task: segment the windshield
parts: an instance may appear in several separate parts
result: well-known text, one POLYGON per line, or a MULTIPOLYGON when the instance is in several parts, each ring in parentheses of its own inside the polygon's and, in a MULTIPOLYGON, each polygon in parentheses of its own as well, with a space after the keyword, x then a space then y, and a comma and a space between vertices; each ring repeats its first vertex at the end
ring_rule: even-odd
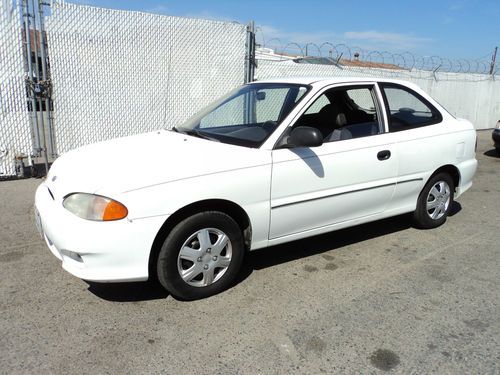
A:
POLYGON ((175 131, 213 140, 249 147, 260 147, 263 143, 272 133, 296 105, 308 90, 309 86, 294 84, 270 83, 253 83, 237 88, 224 97, 202 110, 180 126, 174 128, 175 131))

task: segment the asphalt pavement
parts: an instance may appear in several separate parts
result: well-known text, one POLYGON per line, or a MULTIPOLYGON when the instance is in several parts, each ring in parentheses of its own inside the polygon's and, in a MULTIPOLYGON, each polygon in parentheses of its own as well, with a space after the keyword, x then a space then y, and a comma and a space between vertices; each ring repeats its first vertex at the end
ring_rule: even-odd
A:
POLYGON ((37 234, 32 213, 34 191, 42 180, 34 179, 0 182, 0 374, 383 374, 500 374, 500 159, 492 148, 491 131, 479 131, 477 156, 479 168, 472 188, 458 199, 446 224, 434 230, 413 229, 406 215, 253 252, 247 258, 238 283, 228 291, 210 298, 193 302, 179 302, 151 283, 89 284, 66 273, 37 234))

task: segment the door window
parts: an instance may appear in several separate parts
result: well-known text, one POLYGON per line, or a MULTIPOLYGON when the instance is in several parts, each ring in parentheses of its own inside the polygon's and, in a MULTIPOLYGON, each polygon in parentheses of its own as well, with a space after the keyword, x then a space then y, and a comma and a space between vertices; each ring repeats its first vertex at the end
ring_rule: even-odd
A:
POLYGON ((381 84, 385 97, 389 121, 389 131, 394 132, 416 128, 435 124, 442 121, 442 117, 438 110, 422 97, 409 89, 398 85, 386 84, 381 84))
POLYGON ((298 120, 295 126, 309 126, 317 128, 322 134, 324 138, 324 142, 330 142, 375 135, 380 133, 380 126, 379 117, 376 104, 373 86, 355 86, 330 89, 317 98, 298 120))

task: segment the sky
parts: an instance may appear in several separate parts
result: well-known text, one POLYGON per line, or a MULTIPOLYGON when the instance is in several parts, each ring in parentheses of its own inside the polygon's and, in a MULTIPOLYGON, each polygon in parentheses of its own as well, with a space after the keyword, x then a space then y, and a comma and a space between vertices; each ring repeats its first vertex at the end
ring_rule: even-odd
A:
POLYGON ((272 47, 294 42, 302 46, 308 43, 321 44, 328 41, 334 45, 343 43, 349 46, 368 50, 389 51, 395 53, 407 51, 420 56, 430 56, 434 55, 454 59, 460 58, 490 60, 495 46, 500 46, 500 0, 415 0, 411 1, 365 0, 322 1, 316 0, 241 1, 235 0, 190 0, 174 1, 144 0, 140 1, 114 0, 67 0, 71 2, 108 8, 141 11, 177 16, 204 18, 245 23, 253 19, 257 27, 256 39, 259 44, 272 47))

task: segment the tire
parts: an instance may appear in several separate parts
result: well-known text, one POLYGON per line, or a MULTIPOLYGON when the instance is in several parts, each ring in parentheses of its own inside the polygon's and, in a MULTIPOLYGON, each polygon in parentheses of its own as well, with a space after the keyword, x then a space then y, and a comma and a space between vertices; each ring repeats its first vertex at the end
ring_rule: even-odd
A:
POLYGON ((183 220, 174 227, 165 240, 158 255, 157 266, 157 274, 159 282, 167 291, 175 297, 184 300, 194 300, 208 297, 224 291, 232 285, 241 267, 244 255, 244 242, 242 232, 237 223, 229 216, 221 212, 209 211, 196 214, 183 220))
POLYGON ((419 196, 413 218, 416 226, 425 229, 435 228, 443 224, 446 220, 450 212, 453 203, 454 193, 454 182, 450 175, 446 173, 438 173, 430 179, 424 187, 419 196))
POLYGON ((495 149, 497 154, 500 155, 500 147, 496 147, 495 149))

